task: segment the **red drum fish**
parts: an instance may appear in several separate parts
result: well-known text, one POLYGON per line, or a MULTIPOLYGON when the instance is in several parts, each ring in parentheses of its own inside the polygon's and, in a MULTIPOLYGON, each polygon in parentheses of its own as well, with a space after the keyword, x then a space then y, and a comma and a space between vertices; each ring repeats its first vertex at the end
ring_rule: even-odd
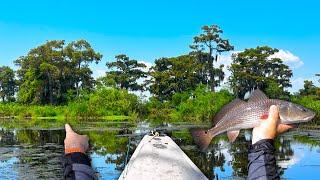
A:
POLYGON ((211 129, 207 130, 192 129, 191 132, 195 142, 201 150, 205 150, 209 145, 213 137, 214 137, 222 133, 227 132, 228 137, 230 142, 235 141, 241 129, 249 129, 258 126, 260 122, 268 118, 269 109, 271 105, 277 105, 279 109, 280 124, 293 124, 305 122, 309 121, 315 117, 315 113, 312 111, 300 105, 286 101, 282 100, 274 99, 269 99, 261 90, 257 89, 252 92, 250 97, 248 101, 244 101, 237 98, 230 103, 224 106, 216 115, 213 120, 213 126, 211 129))

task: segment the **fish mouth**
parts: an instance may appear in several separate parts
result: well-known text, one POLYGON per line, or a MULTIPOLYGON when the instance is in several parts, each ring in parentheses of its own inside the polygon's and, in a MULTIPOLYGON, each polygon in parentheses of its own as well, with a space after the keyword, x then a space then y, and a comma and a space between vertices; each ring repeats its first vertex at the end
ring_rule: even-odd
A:
POLYGON ((314 118, 316 114, 314 112, 313 114, 304 118, 303 121, 308 121, 314 118))

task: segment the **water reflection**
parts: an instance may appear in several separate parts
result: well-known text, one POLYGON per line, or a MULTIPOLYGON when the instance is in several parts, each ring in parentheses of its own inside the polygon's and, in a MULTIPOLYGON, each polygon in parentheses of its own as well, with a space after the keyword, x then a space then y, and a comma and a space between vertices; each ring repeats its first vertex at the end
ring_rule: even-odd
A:
POLYGON ((63 144, 64 134, 62 130, 43 130, 39 131, 27 130, 8 130, 0 127, 0 163, 1 161, 0 170, 0 179, 46 179, 54 177, 61 180, 63 171, 62 168, 62 158, 61 154, 63 151, 63 144))
MULTIPOLYGON (((57 128, 49 130, 43 129, 16 129, 0 127, 0 179, 62 179, 62 173, 63 141, 65 137, 65 131, 61 128, 57 128)), ((230 144, 224 134, 214 138, 207 152, 199 152, 193 143, 192 139, 188 131, 189 126, 179 125, 174 128, 171 125, 167 132, 182 149, 209 179, 244 179, 247 175, 247 156, 250 139, 249 133, 242 132, 235 143, 230 144)), ((92 160, 93 168, 98 172, 101 179, 117 179, 124 168, 126 160, 132 155, 143 134, 151 129, 145 124, 141 124, 137 127, 123 123, 104 126, 93 123, 91 124, 81 124, 75 127, 82 133, 89 135, 91 145, 90 156, 92 160)), ((315 176, 320 169, 320 133, 316 131, 301 130, 301 129, 284 134, 276 140, 276 156, 280 173, 285 178, 298 179, 315 176), (308 172, 307 176, 302 172, 308 172)))

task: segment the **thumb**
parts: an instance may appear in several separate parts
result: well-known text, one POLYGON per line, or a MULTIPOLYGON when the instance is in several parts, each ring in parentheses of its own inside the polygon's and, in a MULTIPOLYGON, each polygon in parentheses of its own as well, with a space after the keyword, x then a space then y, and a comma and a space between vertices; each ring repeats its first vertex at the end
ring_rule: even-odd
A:
POLYGON ((89 141, 89 139, 87 135, 81 135, 81 136, 85 141, 89 141))
POLYGON ((270 126, 275 127, 277 126, 279 118, 279 110, 277 106, 276 105, 272 105, 269 110, 269 117, 268 119, 270 126))
POLYGON ((70 133, 74 133, 74 132, 69 124, 65 124, 65 130, 67 134, 70 133))

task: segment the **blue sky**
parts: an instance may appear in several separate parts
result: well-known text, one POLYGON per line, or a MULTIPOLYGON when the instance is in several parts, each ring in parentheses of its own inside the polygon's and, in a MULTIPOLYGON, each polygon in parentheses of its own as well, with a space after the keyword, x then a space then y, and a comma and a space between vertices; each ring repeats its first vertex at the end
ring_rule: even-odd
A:
MULTIPOLYGON (((202 25, 213 24, 219 25, 224 31, 223 37, 228 38, 237 51, 261 45, 268 45, 283 50, 281 56, 294 69, 294 76, 292 80, 295 89, 301 88, 303 79, 311 79, 315 81, 314 73, 320 73, 320 10, 320 2, 307 0, 303 1, 287 0, 277 1, 273 0, 265 1, 217 1, 213 0, 175 1, 171 0, 151 1, 132 1, 97 1, 93 0, 87 1, 78 0, 35 1, 29 1, 9 1, 0 3, 0 65, 8 65, 14 67, 12 61, 18 57, 26 54, 28 50, 43 43, 47 40, 62 39, 69 41, 80 39, 87 39, 96 50, 105 56, 99 65, 93 66, 95 76, 102 74, 105 69, 105 63, 119 53, 124 53, 132 58, 152 63, 156 58, 167 56, 175 56, 189 52, 188 46, 192 41, 192 37, 198 34, 202 25)), ((229 64, 228 54, 225 54, 221 62, 229 64)))

